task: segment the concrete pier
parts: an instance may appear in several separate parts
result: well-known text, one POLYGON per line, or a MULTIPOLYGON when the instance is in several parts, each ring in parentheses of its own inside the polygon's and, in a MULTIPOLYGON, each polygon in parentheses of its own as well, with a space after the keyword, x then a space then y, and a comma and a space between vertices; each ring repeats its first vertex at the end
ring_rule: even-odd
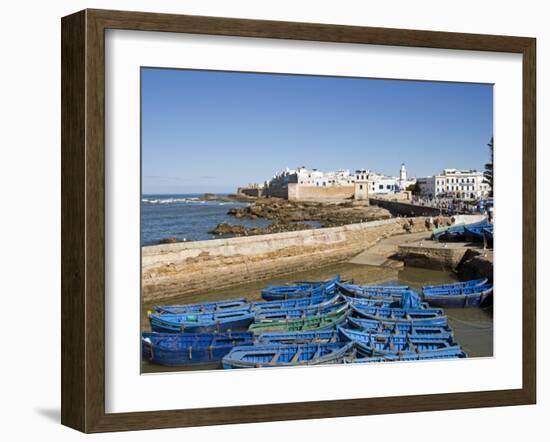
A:
POLYGON ((430 224, 425 217, 404 220, 399 218, 355 224, 331 228, 316 229, 255 236, 149 246, 142 248, 142 290, 144 302, 154 302, 199 291, 216 290, 231 286, 305 270, 313 269, 348 260, 370 248, 386 238, 403 236, 405 234, 428 232, 430 224))
POLYGON ((475 279, 479 277, 488 277, 492 278, 493 265, 492 264, 492 250, 484 250, 482 245, 463 242, 451 242, 445 243, 425 239, 418 241, 399 245, 399 254, 406 266, 419 267, 440 270, 445 270, 458 271, 466 279, 475 279))

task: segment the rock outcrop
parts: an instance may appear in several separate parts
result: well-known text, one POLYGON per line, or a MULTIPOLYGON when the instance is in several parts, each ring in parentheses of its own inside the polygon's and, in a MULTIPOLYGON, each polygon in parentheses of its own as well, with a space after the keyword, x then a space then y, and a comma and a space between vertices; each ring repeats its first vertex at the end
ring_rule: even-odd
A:
POLYGON ((304 230, 313 228, 314 227, 308 224, 298 223, 276 222, 267 227, 247 227, 242 225, 222 223, 218 225, 213 229, 208 233, 228 237, 233 236, 248 236, 295 231, 304 230))
POLYGON ((316 221, 320 223, 321 227, 333 227, 392 218, 390 212, 383 208, 350 202, 338 203, 295 202, 274 198, 267 199, 259 199, 253 204, 247 207, 229 209, 228 214, 237 218, 254 219, 267 219, 279 224, 283 223, 316 221))

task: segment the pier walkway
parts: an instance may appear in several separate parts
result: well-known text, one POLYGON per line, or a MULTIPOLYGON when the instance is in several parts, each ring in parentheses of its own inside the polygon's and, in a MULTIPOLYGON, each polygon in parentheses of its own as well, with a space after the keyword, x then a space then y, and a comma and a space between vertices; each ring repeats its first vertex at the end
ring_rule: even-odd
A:
POLYGON ((352 258, 348 263, 356 264, 397 268, 403 267, 404 264, 402 260, 397 258, 399 246, 410 243, 417 243, 420 241, 429 239, 431 232, 422 232, 416 233, 398 235, 382 239, 376 244, 352 258))

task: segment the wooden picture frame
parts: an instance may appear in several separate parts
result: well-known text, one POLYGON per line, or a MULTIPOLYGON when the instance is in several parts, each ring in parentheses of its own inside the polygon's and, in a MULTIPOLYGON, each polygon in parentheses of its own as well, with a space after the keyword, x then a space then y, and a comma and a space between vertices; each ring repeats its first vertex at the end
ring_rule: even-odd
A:
POLYGON ((317 418, 530 404, 536 401, 536 150, 536 42, 534 38, 316 24, 100 10, 86 10, 62 18, 62 409, 61 414, 62 424, 86 432, 99 432, 317 418), (110 414, 105 413, 105 119, 105 29, 154 31, 314 41, 517 53, 523 56, 523 388, 509 390, 487 391, 276 404, 110 414))

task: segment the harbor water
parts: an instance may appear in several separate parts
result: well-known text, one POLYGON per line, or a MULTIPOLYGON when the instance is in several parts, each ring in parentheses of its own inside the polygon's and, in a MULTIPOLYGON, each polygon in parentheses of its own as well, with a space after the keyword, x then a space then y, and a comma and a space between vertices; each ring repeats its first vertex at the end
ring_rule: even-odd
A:
POLYGON ((217 237, 208 232, 221 223, 237 224, 249 227, 265 227, 271 224, 270 220, 260 219, 238 219, 227 214, 228 210, 232 208, 245 207, 248 203, 203 200, 203 194, 175 194, 171 195, 143 195, 141 202, 141 241, 143 246, 158 244, 160 240, 168 238, 175 238, 179 240, 209 240, 217 237))
MULTIPOLYGON (((424 285, 441 284, 454 282, 458 280, 455 273, 410 267, 405 267, 401 269, 346 263, 336 265, 283 276, 236 286, 216 292, 198 292, 164 302, 166 304, 185 304, 196 303, 241 297, 246 297, 252 300, 261 300, 260 290, 270 285, 286 284, 298 281, 305 281, 326 280, 339 274, 343 280, 352 280, 357 284, 399 283, 417 289, 424 285)), ((453 331, 456 340, 469 357, 489 357, 493 355, 493 323, 492 308, 467 308, 463 309, 445 309, 445 313, 449 319, 449 324, 453 331)), ((142 364, 142 373, 192 370, 209 370, 221 368, 217 365, 210 365, 183 367, 167 367, 151 364, 145 361, 142 364)), ((142 309, 142 331, 150 331, 147 315, 147 311, 151 309, 152 305, 143 304, 142 309)))

